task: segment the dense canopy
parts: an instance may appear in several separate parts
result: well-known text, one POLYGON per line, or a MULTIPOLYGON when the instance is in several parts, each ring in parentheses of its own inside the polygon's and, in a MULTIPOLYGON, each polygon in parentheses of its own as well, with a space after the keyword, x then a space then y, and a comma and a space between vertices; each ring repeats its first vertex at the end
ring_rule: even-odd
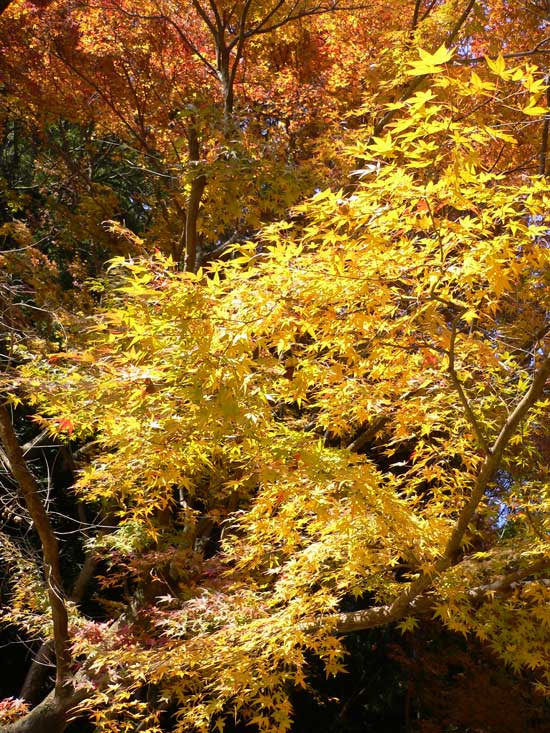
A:
MULTIPOLYGON (((14 0, 0 14, 0 218, 0 398, 2 623, 34 648, 21 684, 0 705, 0 719, 7 733, 63 732, 73 718, 93 731, 308 731, 303 695, 322 695, 323 675, 354 675, 358 658, 372 680, 383 666, 375 652, 382 643, 394 661, 392 687, 406 709, 396 731, 507 730, 496 709, 479 713, 481 658, 498 692, 514 685, 529 726, 542 725, 550 688, 549 349, 550 275, 548 144, 550 109, 546 70, 549 10, 545 2, 404 2, 400 4, 263 0, 45 2, 14 0), (476 680, 477 691, 442 711, 414 682, 433 647, 476 680)), ((380 702, 363 678, 365 714, 381 718, 380 702)), ((437 681, 441 701, 460 685, 447 669, 437 681)), ((332 730, 345 730, 347 699, 332 730)))

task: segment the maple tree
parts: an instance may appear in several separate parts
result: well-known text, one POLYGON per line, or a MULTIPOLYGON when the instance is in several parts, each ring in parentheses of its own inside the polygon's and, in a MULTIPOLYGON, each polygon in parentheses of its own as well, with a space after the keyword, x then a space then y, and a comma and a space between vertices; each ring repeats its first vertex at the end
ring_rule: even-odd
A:
MULTIPOLYGON (((326 64, 317 50, 323 29, 308 31, 300 23, 309 18, 338 13, 345 3, 298 2, 289 7, 287 3, 250 1, 233 4, 203 3, 49 3, 46 8, 19 2, 4 19, 6 36, 20 40, 4 57, 4 72, 16 106, 25 103, 25 124, 51 124, 59 114, 81 125, 92 125, 94 142, 108 135, 124 157, 136 149, 142 158, 132 162, 150 175, 153 191, 142 203, 153 213, 148 239, 193 271, 210 252, 275 216, 326 180, 328 171, 314 145, 330 119, 331 95, 310 63, 309 75, 304 62, 308 53, 326 64), (300 48, 300 57, 291 56, 290 50, 300 48)), ((98 198, 108 193, 84 178, 82 182, 98 198)), ((82 177, 82 168, 77 164, 74 174, 82 177)))
MULTIPOLYGON (((77 205, 82 212, 76 223, 82 240, 71 244, 72 260, 83 258, 82 238, 92 250, 107 238, 100 222, 124 218, 129 206, 140 221, 129 227, 155 245, 191 270, 236 239, 249 236, 260 224, 280 216, 295 202, 339 177, 346 162, 339 154, 343 133, 354 124, 349 114, 366 94, 378 94, 384 77, 402 83, 404 63, 414 39, 427 48, 452 39, 467 23, 474 3, 467 3, 464 14, 438 6, 426 9, 414 20, 416 40, 399 14, 372 4, 305 2, 294 4, 245 2, 226 7, 223 3, 138 3, 15 3, 2 16, 0 34, 7 39, 1 64, 5 85, 3 106, 28 137, 48 136, 58 150, 39 151, 38 166, 45 173, 62 179, 48 195, 48 217, 55 230, 46 234, 50 249, 69 239, 74 240, 74 227, 65 223, 77 205), (108 146, 109 156, 127 164, 125 170, 102 175, 99 158, 108 146), (147 183, 121 199, 120 184, 139 171, 147 183), (73 123, 73 131, 63 131, 59 119, 73 123), (83 138, 70 138, 79 127, 83 138), (70 178, 70 194, 63 192, 70 178)), ((139 241, 123 240, 128 255, 139 251, 139 241)), ((39 189, 50 188, 41 175, 39 189)))
MULTIPOLYGON (((81 552, 98 567, 103 620, 91 619, 64 577, 56 534, 38 483, 26 463, 6 407, 0 411, 0 431, 6 459, 40 539, 45 569, 7 533, 2 551, 15 580, 4 620, 55 644, 56 687, 41 704, 5 727, 7 731, 63 729, 71 707, 89 716, 97 730, 223 730, 225 718, 237 717, 258 730, 289 731, 292 720, 290 689, 308 686, 308 658, 318 656, 328 675, 345 671, 343 633, 394 625, 406 635, 434 617, 453 632, 476 637, 515 670, 529 669, 540 693, 548 692, 548 442, 548 185, 544 176, 530 175, 544 153, 546 106, 544 74, 527 59, 486 58, 472 69, 443 44, 432 52, 410 48, 419 39, 435 40, 443 26, 450 44, 467 26, 473 4, 437 4, 432 14, 413 2, 414 23, 380 63, 393 82, 358 91, 344 64, 326 85, 338 91, 344 78, 350 124, 336 157, 342 188, 324 189, 251 237, 244 237, 203 269, 178 266, 178 251, 163 246, 154 255, 112 259, 109 274, 95 284, 103 300, 90 317, 64 316, 62 342, 45 357, 31 344, 13 350, 23 365, 2 382, 13 410, 24 400, 38 411, 35 421, 52 436, 83 446, 86 458, 72 494, 98 514, 97 525, 82 533, 81 552)), ((278 46, 255 47, 256 80, 263 78, 262 54, 296 54, 292 33, 278 46)), ((152 230, 135 233, 118 222, 112 229, 145 252, 159 243, 152 230)), ((218 139, 225 139, 234 103, 221 85, 218 139)), ((194 112, 186 123, 189 162, 198 120, 194 112)), ((203 171, 186 179, 187 208, 203 171)), ((229 57, 214 78, 239 76, 229 57)), ((228 201, 235 183, 224 167, 222 193, 228 201)), ((113 65, 144 41, 137 32, 113 65)), ((145 114, 134 123, 146 146, 148 133, 145 114)), ((207 93, 212 93, 206 63, 199 58, 207 93)), ((120 22, 142 23, 129 9, 120 22)), ((215 51, 198 49, 211 66, 215 51)), ((166 115, 166 108, 151 105, 151 115, 166 115)), ((81 90, 69 88, 78 110, 81 90)), ((327 18, 313 17, 311 33, 327 18)), ((4 716, 23 712, 16 702, 4 716)), ((168 117, 159 129, 172 134, 168 117)), ((345 110, 327 103, 335 116, 345 110)))

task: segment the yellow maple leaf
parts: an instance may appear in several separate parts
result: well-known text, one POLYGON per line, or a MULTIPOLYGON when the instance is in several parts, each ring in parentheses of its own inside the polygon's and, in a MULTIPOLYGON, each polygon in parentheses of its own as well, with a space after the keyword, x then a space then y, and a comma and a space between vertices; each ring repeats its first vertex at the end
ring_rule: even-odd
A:
POLYGON ((496 74, 502 78, 506 70, 506 66, 505 61, 501 53, 494 61, 488 57, 484 57, 490 69, 496 74))
POLYGON ((420 60, 410 63, 411 68, 407 73, 412 76, 422 76, 428 74, 440 72, 443 68, 443 64, 447 63, 452 57, 454 53, 453 49, 448 49, 442 44, 433 55, 422 49, 418 49, 420 60))

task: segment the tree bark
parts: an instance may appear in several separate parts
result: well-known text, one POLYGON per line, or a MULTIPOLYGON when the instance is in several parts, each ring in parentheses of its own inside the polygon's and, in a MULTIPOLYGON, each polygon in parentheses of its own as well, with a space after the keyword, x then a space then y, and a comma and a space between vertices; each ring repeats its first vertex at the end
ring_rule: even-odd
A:
POLYGON ((63 733, 67 727, 70 710, 87 697, 88 692, 84 687, 76 691, 59 695, 55 690, 51 691, 47 697, 27 714, 14 722, 1 727, 0 733, 63 733))
POLYGON ((1 733, 63 733, 66 727, 67 721, 67 711, 69 706, 65 705, 52 691, 41 703, 34 708, 26 715, 13 723, 6 725, 1 729, 1 733))
MULTIPOLYGON (((200 173, 192 179, 190 192, 187 207, 185 227, 185 249, 184 270, 187 272, 195 272, 197 268, 198 254, 198 238, 197 225, 200 205, 206 185, 206 177, 204 173, 200 173)), ((191 166, 196 166, 200 164, 200 147, 197 132, 195 127, 191 126, 188 133, 189 160, 191 166)))
POLYGON ((0 403, 0 441, 3 445, 13 477, 17 483, 41 542, 45 577, 52 616, 54 644, 56 659, 56 690, 61 696, 65 687, 70 684, 71 675, 70 671, 71 657, 69 642, 67 609, 65 604, 62 579, 60 569, 58 543, 40 495, 40 488, 28 467, 14 431, 9 413, 4 405, 0 403))
MULTIPOLYGON (((50 668, 54 666, 54 644, 53 639, 47 639, 41 645, 31 663, 20 692, 19 697, 32 705, 37 705, 44 693, 44 689, 49 673, 50 668)), ((77 604, 81 602, 87 586, 94 574, 99 560, 94 555, 87 555, 79 574, 74 584, 70 598, 71 602, 77 604)))
MULTIPOLYGON (((544 118, 539 157, 539 175, 543 176, 547 175, 548 161, 549 136, 550 132, 550 115, 546 114, 544 118)), ((550 105, 550 87, 547 86, 546 95, 546 106, 550 105)), ((544 82, 545 81, 546 86, 550 83, 550 74, 546 74, 544 82)))
POLYGON ((43 697, 49 673, 55 664, 53 639, 49 639, 42 643, 36 654, 34 655, 28 670, 20 692, 19 697, 32 706, 37 705, 43 697))

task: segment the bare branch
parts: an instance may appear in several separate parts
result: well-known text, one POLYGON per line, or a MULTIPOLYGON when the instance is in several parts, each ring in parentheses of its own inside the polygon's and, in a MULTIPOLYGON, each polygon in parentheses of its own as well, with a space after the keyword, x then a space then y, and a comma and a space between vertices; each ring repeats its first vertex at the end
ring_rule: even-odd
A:
POLYGON ((467 419, 474 431, 479 445, 486 455, 489 451, 489 447, 486 439, 472 409, 459 378, 455 366, 455 349, 457 330, 457 319, 455 319, 452 326, 450 342, 448 354, 448 371, 453 385, 458 395, 465 412, 467 419))
MULTIPOLYGON (((340 633, 346 633, 373 628, 398 621, 406 615, 413 614, 419 615, 432 613, 438 599, 434 594, 425 596, 419 596, 410 602, 404 613, 392 611, 392 606, 379 606, 355 612, 345 612, 324 618, 323 622, 327 624, 334 624, 335 630, 340 633)), ((513 592, 521 582, 548 569, 549 565, 547 560, 539 560, 524 568, 499 577, 492 582, 468 589, 465 593, 465 599, 473 603, 479 603, 491 596, 506 596, 513 592)), ((544 578, 536 582, 548 585, 550 580, 544 578)), ((312 629, 317 628, 319 624, 307 626, 312 629)))
POLYGON ((422 0, 416 0, 415 7, 413 13, 413 18, 411 22, 411 30, 415 30, 420 22, 425 20, 427 18, 434 7, 437 1, 438 0, 431 0, 427 5, 427 6, 421 16, 420 14, 422 7, 422 0))
MULTIPOLYGON (((198 0, 192 0, 192 4, 200 18, 201 18, 212 34, 212 35, 216 35, 217 28, 208 15, 198 0)), ((219 28, 221 25, 221 20, 216 12, 216 22, 219 28)), ((212 6, 212 3, 209 4, 212 6)))
MULTIPOLYGON (((466 7, 443 42, 445 46, 449 46, 453 43, 473 8, 476 0, 468 0, 466 7)), ((429 75, 421 75, 413 78, 405 88, 400 97, 400 101, 405 101, 410 97, 429 75)), ((373 136, 379 136, 384 129, 397 113, 397 109, 392 109, 387 111, 374 127, 373 136)))
POLYGON ((334 12, 339 12, 362 9, 369 6, 365 3, 351 4, 341 4, 335 0, 324 5, 319 4, 310 8, 305 8, 301 10, 295 10, 299 4, 298 0, 294 4, 284 17, 277 21, 269 22, 284 3, 284 0, 280 0, 272 10, 255 26, 245 33, 246 38, 256 35, 266 34, 294 21, 302 18, 334 12))
MULTIPOLYGON (((19 697, 34 705, 38 702, 46 680, 54 663, 54 639, 48 639, 42 643, 33 658, 20 691, 19 697)), ((94 574, 98 563, 98 558, 94 555, 88 554, 75 581, 70 598, 71 602, 79 604, 82 600, 86 588, 94 574)))
POLYGON ((428 4, 420 20, 423 21, 427 19, 432 10, 435 6, 437 2, 437 0, 431 0, 428 4))
POLYGON ((414 9, 413 14, 413 18, 411 24, 411 29, 413 30, 417 28, 419 17, 420 9, 422 4, 422 0, 416 0, 414 9))
MULTIPOLYGON (((542 176, 546 175, 547 171, 548 154, 550 123, 550 115, 546 114, 544 120, 541 141, 541 147, 539 157, 539 174, 542 176)), ((546 105, 550 107, 550 76, 546 74, 545 83, 547 85, 546 92, 546 105)))
POLYGON ((453 43, 464 24, 468 18, 475 4, 475 0, 469 0, 463 12, 459 17, 447 37, 445 43, 446 46, 449 46, 453 43))
MULTIPOLYGON (((480 469, 470 497, 461 511, 440 559, 436 562, 430 572, 424 572, 405 589, 391 604, 364 609, 356 612, 339 614, 328 616, 313 623, 311 628, 315 628, 323 623, 335 625, 336 630, 342 633, 385 625, 397 621, 426 603, 424 593, 433 586, 436 578, 454 564, 461 547, 463 539, 488 486, 499 466, 505 449, 524 417, 541 396, 547 380, 550 376, 550 354, 547 354, 534 376, 531 386, 520 400, 503 425, 499 434, 490 449, 480 469)), ((498 583, 506 585, 501 579, 487 586, 487 592, 499 590, 498 583)), ((538 567, 538 563, 531 567, 531 574, 538 567)), ((505 576, 511 584, 512 576, 505 576)))
MULTIPOLYGON (((167 15, 162 13, 148 14, 143 14, 126 10, 119 5, 112 6, 121 14, 132 19, 152 21, 161 21, 172 27, 176 32, 180 39, 189 50, 200 59, 200 60, 207 68, 210 73, 217 76, 217 71, 215 67, 201 52, 198 48, 191 40, 187 34, 183 31, 177 22, 167 15)), ((209 27, 212 33, 216 31, 214 27, 214 31, 209 27)))
MULTIPOLYGON (((216 27, 220 30, 225 30, 226 17, 231 17, 226 15, 225 10, 222 17, 219 11, 215 0, 208 0, 208 3, 214 16, 215 20, 216 27)), ((198 0, 193 0, 194 5, 198 4, 198 0)))
POLYGON ((88 76, 69 61, 68 57, 64 54, 60 44, 55 41, 54 46, 55 53, 61 62, 78 77, 92 88, 107 105, 128 131, 141 145, 148 153, 152 152, 147 142, 139 132, 125 117, 120 111, 112 97, 88 76))
POLYGON ((56 691, 62 695, 71 677, 70 669, 71 657, 69 642, 67 609, 65 604, 62 580, 60 570, 58 544, 40 495, 39 487, 28 467, 14 431, 9 413, 3 403, 0 407, 0 437, 10 464, 12 474, 18 485, 41 542, 46 580, 53 624, 54 645, 57 663, 56 678, 56 691))
MULTIPOLYGON (((236 42, 236 46, 235 55, 230 74, 229 83, 232 89, 234 83, 239 63, 243 53, 244 45, 246 39, 245 32, 247 17, 252 0, 247 0, 244 4, 239 22, 239 33, 236 42)), ((229 46, 230 50, 235 43, 234 40, 229 46)))
MULTIPOLYGON (((271 10, 262 20, 257 23, 255 27, 250 29, 250 31, 246 33, 247 37, 254 34, 266 32, 262 29, 268 24, 270 20, 278 11, 284 4, 284 0, 279 0, 271 10)), ((296 2, 294 6, 295 8, 297 3, 296 2)))
MULTIPOLYGON (((550 54, 550 48, 545 48, 550 42, 550 37, 548 37, 543 39, 531 49, 523 51, 507 53, 502 55, 504 59, 525 58, 536 55, 550 54)), ((474 65, 486 62, 486 56, 478 56, 476 57, 463 57, 455 60, 454 63, 461 65, 474 65)))

